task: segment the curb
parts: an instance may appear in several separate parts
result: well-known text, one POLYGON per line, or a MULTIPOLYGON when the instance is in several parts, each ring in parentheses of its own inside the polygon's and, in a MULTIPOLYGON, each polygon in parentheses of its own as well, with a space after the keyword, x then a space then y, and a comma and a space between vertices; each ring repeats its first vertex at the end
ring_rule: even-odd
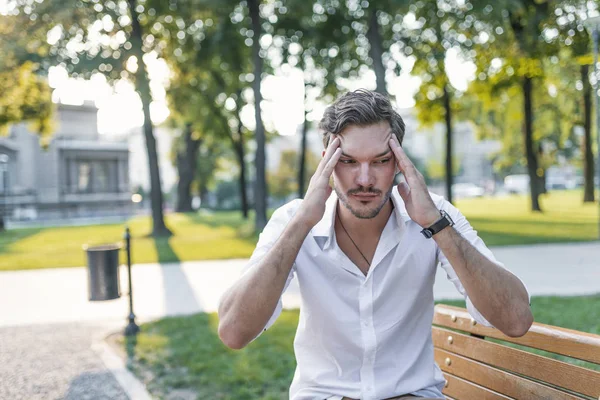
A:
POLYGON ((111 349, 109 345, 103 341, 96 341, 92 346, 92 350, 96 352, 106 367, 111 373, 128 396, 130 400, 153 400, 142 382, 133 375, 127 368, 122 358, 111 349))

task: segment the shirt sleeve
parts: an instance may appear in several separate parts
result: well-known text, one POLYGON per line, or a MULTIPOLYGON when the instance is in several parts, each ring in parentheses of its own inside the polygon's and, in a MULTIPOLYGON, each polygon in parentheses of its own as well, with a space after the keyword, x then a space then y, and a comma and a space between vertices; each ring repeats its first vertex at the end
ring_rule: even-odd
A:
MULTIPOLYGON (((248 262, 242 270, 242 276, 257 266, 262 259, 274 245, 291 219, 301 200, 297 200, 276 210, 261 233, 256 247, 248 262)), ((282 301, 281 297, 288 287, 295 275, 296 266, 295 261, 288 276, 281 295, 274 311, 264 328, 253 340, 259 337, 265 331, 273 325, 281 313, 282 309, 282 301)))
MULTIPOLYGON (((445 200, 441 208, 445 210, 450 216, 454 222, 454 228, 484 256, 502 268, 506 269, 503 263, 499 262, 483 241, 464 216, 458 209, 445 200)), ((459 292, 464 296, 469 314, 479 323, 485 326, 492 327, 491 323, 485 319, 472 303, 457 275, 449 261, 438 246, 437 251, 438 261, 447 274, 447 278, 453 283, 459 292)), ((523 281, 517 277, 524 285, 530 299, 529 291, 523 281)))

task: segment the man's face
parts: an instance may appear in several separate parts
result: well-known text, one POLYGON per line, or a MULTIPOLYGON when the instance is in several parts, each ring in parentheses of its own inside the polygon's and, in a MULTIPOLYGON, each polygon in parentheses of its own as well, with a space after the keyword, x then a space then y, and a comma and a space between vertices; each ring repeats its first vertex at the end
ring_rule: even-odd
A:
POLYGON ((339 136, 341 143, 342 154, 333 172, 334 182, 334 188, 343 205, 351 211, 354 216, 363 219, 374 218, 388 201, 393 185, 396 168, 395 158, 389 146, 389 140, 392 134, 389 123, 384 121, 377 124, 366 126, 348 126, 339 136))

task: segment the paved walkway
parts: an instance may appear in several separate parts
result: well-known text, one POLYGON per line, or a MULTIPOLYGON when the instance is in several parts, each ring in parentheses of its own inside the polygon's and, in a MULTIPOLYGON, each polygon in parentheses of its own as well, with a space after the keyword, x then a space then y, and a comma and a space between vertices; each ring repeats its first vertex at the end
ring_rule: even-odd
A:
MULTIPOLYGON (((26 325, 40 323, 58 323, 125 319, 128 313, 128 297, 123 295, 120 299, 102 302, 88 302, 87 269, 77 268, 0 272, 0 326, 26 325)), ((135 265, 132 269, 134 289, 134 311, 141 320, 153 319, 168 315, 188 314, 203 311, 212 312, 216 310, 220 296, 238 277, 247 260, 228 260, 224 261, 212 261, 135 265)), ((573 244, 499 247, 492 249, 497 258, 524 281, 532 295, 571 295, 600 293, 600 243, 580 243, 573 244)), ((452 299, 461 297, 446 277, 443 270, 439 269, 434 288, 435 299, 452 299)), ((284 296, 284 306, 290 308, 299 307, 299 292, 295 280, 284 296)), ((121 274, 121 287, 123 294, 127 291, 127 275, 124 268, 121 274)))
POLYGON ((127 394, 91 347, 94 340, 98 340, 97 333, 106 332, 107 326, 103 324, 85 324, 69 323, 60 324, 6 327, 0 327, 0 399, 21 400, 41 400, 54 399, 77 400, 128 400, 127 394))
MULTIPOLYGON (((89 347, 110 329, 124 328, 128 309, 127 296, 111 301, 91 303, 87 299, 87 272, 85 268, 69 268, 7 272, 0 272, 0 399, 44 399, 55 398, 78 399, 127 399, 126 395, 106 368, 89 347)), ((160 264, 137 265, 133 267, 134 297, 134 310, 140 322, 165 316, 216 310, 221 293, 238 277, 246 260, 188 262, 177 264, 160 264)), ((524 281, 532 295, 574 295, 600 293, 600 243, 570 244, 503 247, 493 249, 497 258, 524 281)), ((439 269, 433 293, 437 299, 459 298, 458 292, 439 269)), ((294 282, 284 296, 284 306, 290 308, 299 306, 298 287, 294 282)), ((126 293, 127 284, 125 269, 122 271, 121 290, 126 293)))

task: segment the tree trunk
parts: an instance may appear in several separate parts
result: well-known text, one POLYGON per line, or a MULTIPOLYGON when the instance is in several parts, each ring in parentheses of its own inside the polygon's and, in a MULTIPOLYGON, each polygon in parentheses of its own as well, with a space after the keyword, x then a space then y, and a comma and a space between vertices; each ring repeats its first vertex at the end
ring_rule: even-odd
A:
POLYGON ((200 199, 200 207, 202 207, 207 201, 208 189, 205 183, 204 182, 200 182, 198 190, 198 192, 200 199))
POLYGON ((259 4, 260 0, 248 0, 247 2, 252 23, 253 36, 252 53, 254 68, 254 77, 253 86, 255 109, 256 131, 255 129, 256 147, 256 178, 254 195, 255 199, 255 207, 256 213, 255 228, 257 232, 262 232, 266 224, 267 220, 266 214, 267 208, 267 197, 265 146, 265 134, 262 120, 260 107, 262 99, 261 88, 261 79, 263 66, 263 62, 260 53, 261 22, 260 17, 259 4))
POLYGON ((245 152, 243 141, 241 139, 236 145, 236 153, 240 167, 239 184, 241 200, 241 205, 243 217, 244 219, 248 219, 249 208, 248 203, 246 183, 245 152))
POLYGON ((532 78, 525 76, 522 83, 524 102, 524 115, 525 119, 524 130, 525 146, 528 172, 530 179, 530 186, 531 208, 532 211, 542 211, 539 202, 540 189, 538 173, 538 161, 534 150, 533 135, 533 122, 532 99, 533 85, 532 78))
POLYGON ((584 158, 584 202, 594 202, 594 158, 592 150, 592 124, 591 120, 592 112, 592 92, 589 77, 589 65, 581 65, 580 71, 583 84, 584 123, 584 138, 582 151, 584 158))
POLYGON ((451 103, 450 94, 446 85, 443 86, 443 98, 445 113, 446 137, 446 185, 447 201, 451 203, 453 202, 452 188, 453 184, 453 156, 452 145, 453 139, 451 103))
POLYGON ((235 151, 237 156, 240 169, 239 182, 241 201, 242 214, 244 219, 248 219, 249 210, 247 193, 246 180, 245 155, 245 149, 243 137, 243 133, 241 117, 241 107, 239 107, 239 102, 241 98, 241 92, 238 96, 237 116, 238 120, 238 140, 233 143, 235 151))
POLYGON ((136 9, 137 0, 128 0, 132 22, 132 30, 131 34, 132 50, 138 61, 138 67, 135 77, 135 83, 136 89, 140 96, 142 102, 144 117, 144 124, 143 128, 147 151, 149 167, 151 196, 151 204, 153 225, 152 236, 168 236, 172 234, 165 224, 163 213, 163 197, 155 138, 153 134, 153 127, 150 115, 150 104, 152 99, 149 84, 149 80, 143 59, 142 40, 142 33, 136 9))
POLYGON ((382 58, 383 50, 382 39, 379 30, 377 15, 377 11, 373 5, 369 11, 369 24, 367 33, 367 37, 370 47, 369 54, 373 62, 374 71, 376 76, 376 91, 387 96, 387 92, 385 80, 385 69, 382 58))
POLYGON ((193 132, 191 123, 187 123, 185 127, 184 138, 184 145, 185 147, 182 152, 178 152, 177 157, 177 163, 179 178, 177 190, 178 195, 177 200, 176 211, 181 212, 189 212, 193 211, 192 204, 191 185, 195 177, 198 150, 201 143, 201 140, 194 140, 192 136, 193 132))
POLYGON ((298 197, 303 198, 305 193, 306 159, 307 136, 308 130, 308 122, 307 117, 308 111, 306 106, 307 102, 307 92, 308 86, 305 82, 304 89, 305 89, 304 96, 304 120, 302 130, 299 166, 298 185, 298 197))
POLYGON ((243 134, 243 127, 241 117, 241 103, 242 95, 241 90, 237 90, 236 113, 236 117, 238 122, 237 133, 238 139, 233 141, 233 137, 231 134, 232 140, 232 144, 237 156, 240 169, 239 183, 241 202, 242 213, 244 219, 248 219, 249 208, 248 203, 246 177, 245 152, 245 148, 243 134))

